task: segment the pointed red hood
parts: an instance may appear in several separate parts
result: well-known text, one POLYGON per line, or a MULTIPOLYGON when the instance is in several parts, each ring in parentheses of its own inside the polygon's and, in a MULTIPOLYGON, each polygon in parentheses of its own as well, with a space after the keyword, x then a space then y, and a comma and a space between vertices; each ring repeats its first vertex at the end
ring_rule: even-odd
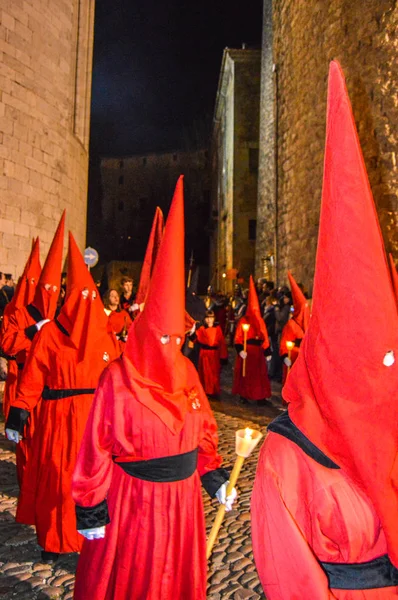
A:
POLYGON ((32 303, 40 312, 43 318, 53 319, 55 315, 61 283, 62 259, 64 235, 65 215, 64 211, 56 231, 37 285, 32 303))
MULTIPOLYGON (((246 312, 244 316, 241 320, 242 323, 249 323, 251 327, 248 334, 251 337, 261 336, 264 340, 263 347, 266 348, 270 346, 269 341, 268 334, 265 323, 262 317, 258 298, 253 278, 254 277, 250 276, 249 287, 248 304, 246 312)), ((235 337, 235 343, 240 343, 239 339, 235 337)))
POLYGON ((136 303, 140 305, 140 304, 144 303, 149 289, 150 281, 163 234, 164 223, 163 214, 160 208, 157 206, 154 218, 147 246, 144 260, 141 272, 139 286, 136 298, 136 303))
POLYGON ((390 557, 398 567, 398 529, 396 523, 398 511, 398 404, 396 400, 398 385, 398 315, 381 234, 342 70, 337 62, 331 62, 329 76, 327 122, 322 200, 311 320, 302 344, 300 353, 283 389, 283 396, 289 404, 289 414, 296 426, 317 446, 342 468, 366 493, 373 503, 387 538, 390 557), (387 367, 390 350, 395 354, 395 362, 387 367))
POLYGON ((310 311, 309 307, 308 302, 298 285, 290 271, 288 271, 289 282, 292 294, 294 310, 293 317, 294 319, 304 332, 307 330, 309 322, 310 316, 310 311))
POLYGON ((397 304, 398 306, 398 275, 392 255, 390 252, 389 257, 391 276, 392 282, 397 304))
POLYGON ((181 348, 184 336, 185 294, 184 269, 184 217, 183 176, 178 180, 152 276, 150 287, 143 312, 130 329, 123 359, 131 362, 133 366, 146 381, 148 386, 158 387, 157 401, 170 417, 173 424, 172 428, 176 433, 181 428, 187 408, 187 399, 185 392, 187 377, 187 359, 182 355, 181 348), (168 343, 162 343, 162 339, 168 343))
POLYGON ((68 331, 71 340, 78 351, 78 362, 82 361, 91 349, 95 348, 98 339, 102 337, 107 330, 108 319, 105 313, 103 304, 94 281, 85 263, 82 255, 71 232, 69 232, 68 271, 66 297, 58 318, 59 323, 68 331))
POLYGON ((32 302, 35 294, 35 290, 39 280, 41 272, 40 257, 40 244, 38 236, 32 246, 32 250, 16 288, 15 294, 12 300, 13 307, 16 309, 26 306, 32 302))

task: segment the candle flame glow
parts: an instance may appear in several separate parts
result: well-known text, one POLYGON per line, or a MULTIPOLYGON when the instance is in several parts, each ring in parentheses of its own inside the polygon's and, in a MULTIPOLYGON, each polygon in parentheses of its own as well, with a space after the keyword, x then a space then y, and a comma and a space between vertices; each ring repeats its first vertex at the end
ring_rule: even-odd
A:
POLYGON ((249 329, 250 327, 250 324, 242 324, 242 328, 246 333, 249 329))
POLYGON ((252 438, 252 434, 255 431, 247 427, 246 429, 245 427, 245 432, 244 439, 249 440, 253 439, 252 438))
POLYGON ((292 349, 294 346, 294 342, 288 341, 287 340, 286 345, 288 349, 292 349))

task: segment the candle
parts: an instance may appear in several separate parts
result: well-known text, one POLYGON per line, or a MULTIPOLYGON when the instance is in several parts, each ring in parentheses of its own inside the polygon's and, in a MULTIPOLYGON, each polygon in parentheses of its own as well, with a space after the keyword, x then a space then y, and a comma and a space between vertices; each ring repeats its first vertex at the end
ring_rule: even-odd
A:
MULTIPOLYGON (((291 359, 291 352, 295 344, 291 341, 287 341, 286 344, 286 346, 288 350, 288 357, 290 361, 291 359)), ((287 369, 289 373, 291 367, 289 365, 287 369)))
MULTIPOLYGON (((226 492, 226 497, 230 494, 235 486, 245 459, 250 456, 251 453, 262 437, 262 433, 258 430, 253 430, 248 427, 243 430, 236 431, 236 453, 237 455, 233 469, 230 475, 229 483, 226 492)), ((222 503, 219 508, 212 528, 207 541, 206 552, 206 557, 209 558, 223 520, 225 513, 225 507, 222 503)))
MULTIPOLYGON (((242 326, 243 331, 244 335, 244 345, 243 349, 245 353, 247 350, 247 334, 250 328, 250 324, 246 323, 242 324, 242 326)), ((243 361, 242 376, 245 377, 246 375, 246 358, 244 358, 243 361)))

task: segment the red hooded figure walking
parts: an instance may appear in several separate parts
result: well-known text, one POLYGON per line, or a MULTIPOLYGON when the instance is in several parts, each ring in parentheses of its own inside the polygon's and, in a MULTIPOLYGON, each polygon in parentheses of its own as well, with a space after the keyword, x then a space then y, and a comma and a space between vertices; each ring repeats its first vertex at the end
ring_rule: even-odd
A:
POLYGON ((283 375, 283 385, 285 382, 289 368, 294 364, 298 357, 302 340, 309 323, 310 315, 310 311, 307 300, 289 270, 288 276, 292 294, 294 311, 292 316, 283 328, 280 343, 280 355, 284 362, 283 375), (294 344, 290 352, 286 344, 288 341, 294 344))
MULTIPOLYGON (((15 355, 17 359, 18 373, 17 383, 20 382, 25 363, 35 336, 48 321, 54 318, 57 306, 57 302, 60 290, 65 217, 65 211, 61 217, 38 281, 34 288, 33 300, 27 305, 22 306, 11 313, 6 329, 2 338, 2 348, 7 354, 15 355)), ((30 456, 32 436, 34 435, 37 409, 33 409, 29 415, 29 425, 25 430, 24 435, 16 449, 16 460, 18 480, 21 488, 25 469, 30 456)), ((33 524, 33 518, 30 510, 25 514, 17 512, 17 521, 27 524, 33 524)), ((10 402, 9 407, 13 405, 14 397, 10 402)), ((36 274, 38 258, 37 254, 36 263, 36 274)))
POLYGON ((17 509, 22 514, 32 512, 39 545, 43 548, 42 558, 48 562, 56 559, 59 553, 78 552, 83 542, 76 530, 75 509, 71 494, 71 479, 81 441, 99 376, 108 363, 119 355, 115 336, 108 332, 106 315, 94 282, 71 233, 69 243, 67 295, 59 316, 53 321, 44 326, 33 342, 6 426, 7 430, 22 433, 28 416, 40 402, 32 444, 31 457, 28 462, 17 509))
MULTIPOLYGON (((41 268, 39 257, 39 237, 33 243, 32 250, 27 262, 12 299, 6 306, 3 317, 0 341, 0 345, 2 348, 2 340, 7 330, 11 316, 15 314, 18 309, 28 306, 33 300, 35 292, 35 288, 40 278, 41 268)), ((21 351, 13 355, 8 355, 2 350, 3 354, 8 360, 8 366, 7 379, 5 385, 3 397, 3 413, 5 420, 7 420, 10 403, 15 399, 18 379, 18 373, 22 372, 22 368, 25 358, 25 352, 21 351)), ((7 344, 8 350, 12 347, 7 344)))
POLYGON ((317 600, 390 600, 398 597, 398 460, 398 320, 397 309, 380 230, 342 71, 337 61, 330 64, 323 190, 311 320, 302 343, 300 353, 283 389, 289 410, 270 424, 269 433, 260 453, 252 499, 252 534, 255 562, 268 600, 312 599, 317 600), (352 302, 336 302, 336 291, 352 302))
POLYGON ((265 356, 271 358, 270 344, 265 323, 261 316, 259 303, 252 275, 250 277, 248 304, 245 315, 239 320, 235 335, 235 348, 238 354, 235 364, 234 379, 232 393, 240 395, 242 401, 261 401, 272 396, 265 356), (244 348, 244 330, 245 326, 249 326, 247 333, 247 343, 246 352, 244 348), (243 370, 245 360, 245 375, 243 370))
POLYGON ((229 473, 220 468, 221 458, 217 452, 217 426, 194 366, 180 353, 184 334, 184 259, 183 182, 181 177, 178 181, 152 277, 144 309, 131 328, 123 357, 113 362, 102 375, 87 426, 73 479, 73 496, 76 503, 78 527, 86 538, 78 563, 74 600, 161 600, 204 600, 206 596, 205 524, 201 493, 201 481, 212 496, 224 488, 229 473))
POLYGON ((212 310, 208 310, 204 319, 204 325, 200 326, 192 337, 199 346, 199 356, 198 373, 205 392, 209 396, 217 397, 220 393, 220 378, 221 364, 227 362, 228 358, 228 352, 224 336, 220 326, 215 324, 215 314, 212 310))

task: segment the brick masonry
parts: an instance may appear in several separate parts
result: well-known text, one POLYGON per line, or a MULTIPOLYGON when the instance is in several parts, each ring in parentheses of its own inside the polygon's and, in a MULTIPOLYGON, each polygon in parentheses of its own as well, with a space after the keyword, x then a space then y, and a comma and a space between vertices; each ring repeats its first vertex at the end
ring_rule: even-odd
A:
POLYGON ((63 209, 67 209, 67 227, 72 230, 81 248, 85 244, 88 164, 88 151, 94 7, 94 0, 2 0, 0 16, 0 271, 11 272, 15 277, 20 274, 27 258, 33 237, 40 235, 42 259, 44 258, 63 209))
POLYGON ((308 287, 312 288, 318 228, 322 180, 328 64, 332 58, 338 59, 344 70, 367 168, 387 248, 398 258, 398 236, 396 224, 398 213, 397 183, 398 175, 396 152, 398 133, 398 84, 396 67, 398 43, 398 6, 394 0, 368 0, 364 2, 350 2, 346 0, 321 0, 302 2, 281 0, 272 4, 272 27, 270 27, 270 1, 264 3, 265 30, 263 49, 263 73, 269 78, 263 85, 263 99, 261 107, 260 170, 258 221, 265 225, 267 232, 259 237, 257 245, 257 274, 261 274, 260 258, 276 251, 271 244, 276 230, 276 250, 279 282, 285 281, 287 267, 308 287), (276 98, 276 122, 273 129, 277 139, 276 151, 271 153, 272 129, 270 104, 273 100, 273 93, 276 98), (276 66, 275 73, 270 68, 270 35, 272 39, 273 61, 276 66))

